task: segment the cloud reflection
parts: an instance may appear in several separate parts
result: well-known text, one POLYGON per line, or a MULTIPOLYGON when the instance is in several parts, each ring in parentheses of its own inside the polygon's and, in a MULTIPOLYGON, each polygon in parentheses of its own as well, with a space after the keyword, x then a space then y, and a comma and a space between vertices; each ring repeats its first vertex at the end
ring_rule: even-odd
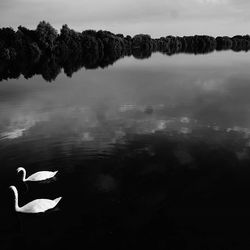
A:
POLYGON ((0 133, 0 138, 3 139, 16 139, 20 137, 24 136, 25 132, 27 131, 38 123, 42 121, 47 121, 48 118, 46 114, 41 114, 37 115, 33 114, 28 114, 30 115, 24 114, 25 115, 18 114, 18 115, 11 117, 10 116, 9 124, 2 130, 4 131, 0 133))

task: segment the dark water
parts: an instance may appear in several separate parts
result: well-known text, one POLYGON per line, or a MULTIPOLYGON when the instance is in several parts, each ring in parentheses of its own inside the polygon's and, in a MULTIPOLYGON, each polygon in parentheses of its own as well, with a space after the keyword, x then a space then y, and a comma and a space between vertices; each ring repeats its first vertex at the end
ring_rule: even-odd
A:
POLYGON ((156 53, 148 60, 126 58, 105 69, 89 70, 80 70, 70 78, 61 73, 54 82, 46 82, 39 76, 27 80, 21 77, 17 80, 0 81, 0 193, 1 197, 0 218, 0 249, 209 249, 244 249, 249 242, 250 150, 250 53, 223 52, 199 56, 189 55, 179 55, 168 57, 156 53), (34 199, 63 197, 56 211, 36 215, 18 214, 14 211, 14 197, 8 187, 15 184, 19 192, 19 206, 23 205, 34 199), (16 172, 16 168, 21 166, 27 169, 28 175, 40 170, 59 170, 57 178, 49 182, 23 184, 16 172))

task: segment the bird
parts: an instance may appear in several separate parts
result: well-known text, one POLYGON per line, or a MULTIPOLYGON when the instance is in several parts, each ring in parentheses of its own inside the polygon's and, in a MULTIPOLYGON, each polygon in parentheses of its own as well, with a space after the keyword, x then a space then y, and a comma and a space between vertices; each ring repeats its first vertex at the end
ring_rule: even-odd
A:
POLYGON ((41 181, 46 180, 52 178, 56 175, 58 171, 40 171, 33 174, 26 178, 26 171, 23 167, 19 167, 18 169, 17 167, 17 173, 22 172, 22 180, 23 182, 28 181, 41 181))
POLYGON ((63 197, 59 197, 53 200, 49 199, 36 199, 32 201, 21 207, 19 207, 18 202, 18 192, 15 186, 10 186, 10 189, 14 192, 15 200, 15 210, 16 212, 25 213, 41 213, 45 212, 50 209, 54 208, 59 202, 62 198, 63 197))

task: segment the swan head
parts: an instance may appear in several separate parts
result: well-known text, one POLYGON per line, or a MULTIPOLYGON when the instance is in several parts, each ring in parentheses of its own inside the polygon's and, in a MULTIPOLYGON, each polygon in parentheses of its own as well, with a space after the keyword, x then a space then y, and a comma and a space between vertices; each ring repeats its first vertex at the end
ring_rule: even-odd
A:
POLYGON ((10 187, 9 185, 9 189, 10 189, 15 193, 17 193, 17 190, 15 186, 11 185, 10 187))
POLYGON ((20 171, 24 171, 26 170, 22 167, 18 167, 17 169, 17 173, 19 173, 20 171))

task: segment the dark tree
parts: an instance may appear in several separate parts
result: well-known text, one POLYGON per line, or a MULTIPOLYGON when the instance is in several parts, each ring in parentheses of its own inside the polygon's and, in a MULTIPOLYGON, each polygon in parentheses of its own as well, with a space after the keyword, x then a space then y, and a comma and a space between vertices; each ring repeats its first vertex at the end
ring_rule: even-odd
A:
POLYGON ((38 45, 43 49, 50 51, 53 51, 55 46, 55 42, 58 35, 56 29, 55 29, 47 22, 43 21, 39 23, 35 31, 38 45))
POLYGON ((232 37, 220 36, 215 38, 210 36, 200 35, 178 37, 180 36, 165 36, 155 39, 146 34, 138 34, 133 37, 120 34, 114 34, 108 31, 102 30, 97 31, 93 30, 86 30, 81 33, 69 28, 66 24, 62 26, 59 34, 48 22, 41 21, 35 30, 31 30, 25 27, 19 26, 17 32, 10 28, 0 28, 0 79, 17 78, 21 73, 27 78, 31 77, 36 74, 42 75, 46 80, 50 81, 55 79, 62 68, 69 77, 76 71, 83 67, 90 69, 99 67, 103 68, 113 64, 117 60, 122 57, 132 55, 136 58, 142 59, 150 57, 152 53, 158 51, 167 55, 172 55, 178 53, 183 53, 200 54, 209 53, 215 50, 219 51, 231 49, 234 51, 248 51, 250 48, 250 35, 240 35, 232 37))

